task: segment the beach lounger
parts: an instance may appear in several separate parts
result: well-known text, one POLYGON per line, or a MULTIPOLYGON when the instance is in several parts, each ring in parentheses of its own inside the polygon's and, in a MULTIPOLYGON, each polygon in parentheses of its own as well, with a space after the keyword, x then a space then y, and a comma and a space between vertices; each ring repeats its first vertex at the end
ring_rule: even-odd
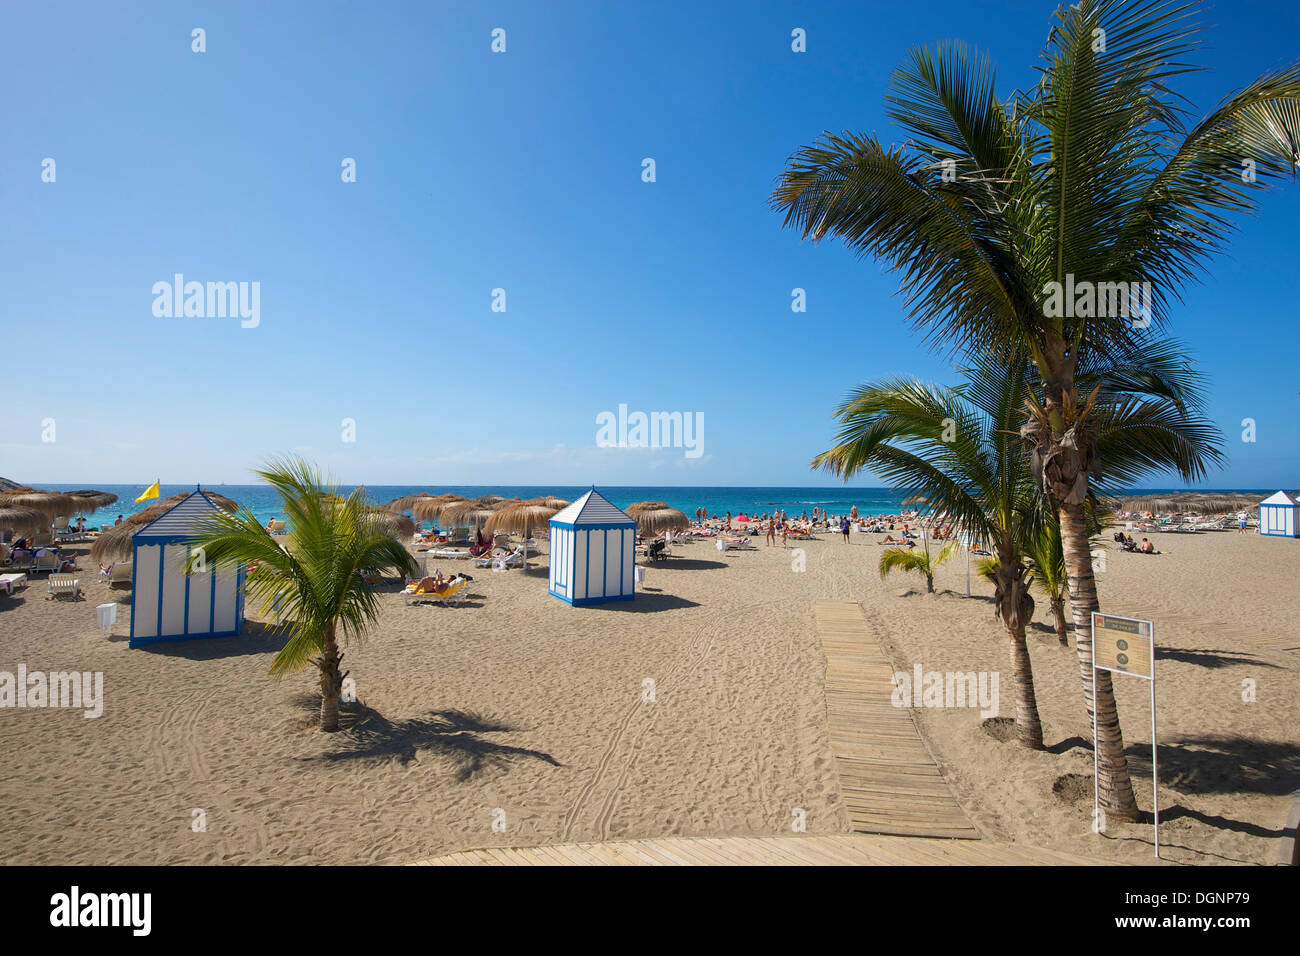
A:
POLYGON ((442 548, 437 549, 430 549, 425 552, 426 560, 430 557, 439 559, 456 560, 469 558, 471 556, 468 549, 442 548))
POLYGON ((110 587, 123 586, 130 588, 132 584, 132 561, 127 561, 111 563, 107 568, 102 568, 100 572, 100 580, 110 587))
POLYGON ((4 593, 9 596, 12 596, 15 588, 27 586, 27 576, 22 573, 6 573, 0 575, 0 593, 4 593))
POLYGON ((732 538, 720 537, 715 544, 718 551, 723 552, 730 550, 758 550, 750 542, 748 538, 732 538))
POLYGON ((76 601, 81 598, 81 587, 79 579, 70 574, 56 574, 51 574, 47 582, 47 597, 57 597, 64 594, 71 594, 76 601))
POLYGON ((268 529, 271 534, 278 535, 286 533, 286 522, 283 520, 272 520, 268 522, 268 529))
POLYGON ((462 578, 456 578, 443 592, 420 592, 412 586, 403 591, 404 603, 407 607, 415 603, 429 602, 445 605, 452 604, 459 606, 466 596, 464 592, 468 588, 469 581, 462 578))
POLYGON ((30 570, 35 560, 35 551, 30 549, 15 549, 10 552, 10 559, 5 563, 5 567, 17 570, 30 570))
POLYGON ((524 558, 524 552, 522 547, 516 549, 509 554, 504 556, 500 556, 492 560, 492 571, 505 571, 512 567, 522 566, 524 558))
POLYGON ((47 550, 42 553, 37 554, 31 565, 31 573, 44 572, 57 572, 62 562, 57 554, 47 550))

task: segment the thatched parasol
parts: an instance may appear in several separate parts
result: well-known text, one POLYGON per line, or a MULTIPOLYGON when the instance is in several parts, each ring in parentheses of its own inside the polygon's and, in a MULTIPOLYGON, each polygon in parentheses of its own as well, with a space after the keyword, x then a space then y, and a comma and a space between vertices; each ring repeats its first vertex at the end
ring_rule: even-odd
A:
POLYGON ((690 526, 690 520, 686 514, 661 502, 647 502, 634 503, 624 510, 628 515, 636 520, 638 531, 644 534, 658 534, 665 531, 687 530, 690 526))
POLYGON ((51 520, 61 515, 69 515, 75 513, 76 501, 72 496, 61 492, 42 491, 31 488, 24 487, 17 490, 0 493, 0 506, 16 506, 36 508, 51 520))
POLYGON ((415 503, 423 499, 436 497, 427 492, 421 492, 416 494, 399 497, 391 500, 382 506, 386 510, 394 512, 404 512, 410 510, 415 503))
MULTIPOLYGON (((163 514, 190 494, 186 492, 163 499, 124 519, 122 524, 106 528, 91 545, 90 558, 100 564, 131 559, 133 552, 132 538, 135 532, 163 514)), ((205 489, 204 494, 221 509, 228 512, 238 511, 238 506, 232 499, 205 489)))
POLYGON ((90 514, 102 507, 106 507, 117 502, 118 498, 117 494, 93 490, 79 490, 68 493, 77 501, 76 511, 82 514, 90 514))
POLYGON ((473 525, 477 527, 483 524, 496 512, 511 504, 517 503, 519 499, 510 500, 502 499, 498 496, 487 496, 485 497, 452 503, 442 510, 439 518, 440 524, 444 521, 451 526, 473 525))
POLYGON ((431 496, 414 504, 411 509, 412 513, 417 519, 438 522, 449 506, 467 500, 464 496, 449 493, 435 496, 431 496))
POLYGON ((9 530, 18 535, 34 534, 48 531, 50 527, 50 520, 44 512, 32 507, 15 505, 0 505, 0 530, 9 530))
POLYGON ((395 538, 404 538, 408 540, 413 537, 415 530, 415 522, 407 515, 393 512, 380 508, 373 508, 370 512, 376 524, 380 528, 388 535, 395 538))
MULTIPOLYGON (((570 503, 561 499, 543 497, 511 504, 493 513, 487 521, 485 529, 490 535, 499 531, 519 533, 527 540, 532 532, 545 526, 550 518, 570 503)), ((527 558, 527 547, 525 546, 525 567, 527 558)))
POLYGON ((522 533, 526 538, 530 532, 545 526, 551 517, 567 506, 568 502, 555 506, 547 503, 546 499, 533 499, 513 503, 493 513, 486 522, 485 531, 490 534, 500 532, 522 533))
POLYGON ((1204 514, 1218 514, 1231 513, 1255 507, 1260 500, 1258 495, 1229 493, 1185 492, 1173 492, 1151 495, 1118 497, 1106 503, 1115 511, 1143 512, 1194 512, 1204 514))
POLYGON ((555 508, 557 512, 570 505, 572 503, 565 499, 554 496, 544 495, 532 499, 528 499, 527 503, 543 504, 544 506, 555 508))

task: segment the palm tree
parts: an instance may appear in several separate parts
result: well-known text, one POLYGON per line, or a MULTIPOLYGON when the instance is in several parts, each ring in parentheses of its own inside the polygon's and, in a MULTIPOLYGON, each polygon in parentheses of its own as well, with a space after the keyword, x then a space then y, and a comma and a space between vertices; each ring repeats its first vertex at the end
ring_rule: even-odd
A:
POLYGON ((932 554, 928 545, 919 550, 908 548, 895 547, 887 548, 882 554, 878 570, 883 580, 893 571, 918 572, 926 578, 927 593, 934 593, 933 577, 939 566, 951 559, 955 551, 954 542, 950 542, 939 550, 937 554, 932 554))
MULTIPOLYGON (((1010 639, 1011 666, 1016 694, 1017 739, 1031 749, 1042 749, 1043 741, 1025 632, 1034 607, 1020 543, 1026 536, 1020 525, 1034 514, 1025 502, 1035 496, 1027 457, 1014 429, 1028 390, 1024 361, 1002 369, 987 365, 968 370, 964 388, 948 389, 900 379, 856 388, 835 412, 842 425, 835 447, 815 458, 813 464, 847 479, 868 467, 912 498, 923 497, 932 511, 946 513, 955 531, 965 536, 990 541, 997 555, 990 578, 995 585, 995 606, 1010 639)), ((881 556, 881 577, 897 568, 924 572, 931 593, 934 567, 954 554, 957 541, 950 541, 933 561, 926 552, 889 549, 881 556)))
POLYGON ((290 638, 271 664, 270 674, 280 677, 313 663, 320 671, 322 731, 337 731, 339 724, 338 704, 346 672, 340 672, 341 644, 360 641, 379 615, 377 593, 364 579, 391 570, 413 575, 418 567, 407 549, 391 535, 360 487, 346 497, 328 484, 314 467, 299 459, 273 462, 254 472, 278 492, 292 531, 285 547, 281 547, 248 509, 233 514, 219 513, 207 522, 192 543, 194 554, 211 565, 229 562, 250 565, 244 584, 246 595, 260 602, 262 613, 279 612, 290 638))
POLYGON ((1068 646, 1067 620, 1065 607, 1068 591, 1065 562, 1059 526, 1053 513, 1039 527, 1036 534, 1031 534, 1024 544, 1025 554, 1031 577, 1031 584, 1041 590, 1048 600, 1056 632, 1061 646, 1068 646))
MULTIPOLYGON (((1076 374, 1092 355, 1117 356, 1147 329, 1163 328, 1184 287, 1225 244, 1232 216, 1252 210, 1258 190, 1300 166, 1300 64, 1274 70, 1227 97, 1207 116, 1195 122, 1168 83, 1191 68, 1182 60, 1198 42, 1191 4, 1134 0, 1083 0, 1058 7, 1036 87, 999 99, 991 60, 956 42, 917 52, 894 74, 887 112, 907 133, 906 145, 886 148, 875 136, 829 133, 791 157, 771 201, 807 239, 839 238, 862 255, 873 255, 899 272, 912 318, 934 347, 993 355, 1026 348, 1043 384, 1023 430, 1034 446, 1035 478, 1058 512, 1086 710, 1097 726, 1101 807, 1115 820, 1138 818, 1109 671, 1092 676, 1090 614, 1100 607, 1091 565, 1085 508, 1099 449, 1096 394, 1081 391, 1076 374), (1105 308, 1096 308, 1097 283, 1106 283, 1105 308), (1134 292, 1145 300, 1136 315, 1131 307, 1134 292), (1085 287, 1095 295, 1062 296, 1085 287)), ((1186 474, 1203 475, 1204 461, 1186 474)))

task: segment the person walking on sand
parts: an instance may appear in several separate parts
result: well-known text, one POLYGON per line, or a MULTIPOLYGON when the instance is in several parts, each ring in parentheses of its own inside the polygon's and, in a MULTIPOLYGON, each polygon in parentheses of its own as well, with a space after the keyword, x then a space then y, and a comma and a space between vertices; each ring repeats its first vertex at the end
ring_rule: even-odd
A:
POLYGON ((776 522, 776 517, 774 515, 768 518, 766 533, 766 542, 765 546, 770 547, 775 546, 776 522))
POLYGON ((1247 533, 1247 514, 1244 510, 1238 513, 1239 534, 1243 534, 1247 533))
POLYGON ((848 518, 845 516, 841 518, 840 524, 840 528, 845 544, 849 543, 850 537, 850 523, 848 518))

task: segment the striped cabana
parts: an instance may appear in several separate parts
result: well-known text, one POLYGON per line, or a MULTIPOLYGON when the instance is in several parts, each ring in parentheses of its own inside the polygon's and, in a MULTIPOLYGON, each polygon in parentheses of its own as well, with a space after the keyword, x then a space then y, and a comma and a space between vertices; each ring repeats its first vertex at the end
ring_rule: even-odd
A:
POLYGON ((591 491, 550 518, 550 594, 571 605, 586 605, 613 601, 634 599, 634 565, 637 522, 607 500, 594 487, 591 491))
POLYGON ((1260 535, 1295 537, 1300 536, 1300 505, 1297 499, 1284 491, 1279 491, 1273 495, 1259 503, 1259 531, 1260 535))
POLYGON ((162 641, 176 641, 237 635, 242 630, 244 567, 238 566, 209 567, 205 572, 184 573, 192 540, 202 521, 221 510, 202 491, 195 491, 133 534, 131 648, 162 641))

